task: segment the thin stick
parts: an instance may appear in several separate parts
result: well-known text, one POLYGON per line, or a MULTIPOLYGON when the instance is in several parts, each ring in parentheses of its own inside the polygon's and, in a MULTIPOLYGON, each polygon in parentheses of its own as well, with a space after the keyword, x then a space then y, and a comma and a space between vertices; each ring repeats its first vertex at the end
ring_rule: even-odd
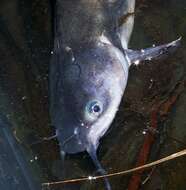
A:
POLYGON ((43 183, 42 182, 42 186, 47 186, 63 184, 72 183, 80 182, 89 180, 93 180, 102 179, 106 177, 111 177, 115 176, 124 175, 141 170, 143 170, 151 167, 174 159, 182 156, 186 155, 186 149, 183 150, 178 152, 170 155, 168 156, 153 162, 131 169, 119 172, 112 173, 103 175, 96 176, 92 176, 79 178, 66 180, 53 182, 43 183))

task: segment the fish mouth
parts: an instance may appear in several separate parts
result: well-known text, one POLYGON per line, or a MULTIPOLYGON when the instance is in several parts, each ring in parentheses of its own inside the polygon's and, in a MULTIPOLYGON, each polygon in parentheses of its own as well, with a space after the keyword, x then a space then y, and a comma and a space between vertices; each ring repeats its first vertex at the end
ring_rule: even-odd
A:
POLYGON ((71 154, 73 154, 81 152, 86 151, 86 143, 82 141, 81 135, 79 133, 79 128, 76 127, 74 130, 74 132, 72 134, 65 137, 64 136, 61 131, 58 131, 58 139, 60 143, 60 149, 65 152, 71 154))

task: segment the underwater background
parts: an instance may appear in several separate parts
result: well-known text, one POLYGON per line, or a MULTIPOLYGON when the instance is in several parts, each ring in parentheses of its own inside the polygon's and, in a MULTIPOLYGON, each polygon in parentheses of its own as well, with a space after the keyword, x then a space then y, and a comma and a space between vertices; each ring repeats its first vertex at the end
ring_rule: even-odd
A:
MULTIPOLYGON (((48 85, 48 70, 53 42, 53 30, 52 7, 50 1, 46 0, 41 1, 37 0, 1 0, 0 5, 0 126, 0 186, 2 190, 41 189, 41 183, 92 175, 96 175, 94 166, 87 153, 83 153, 67 156, 64 167, 62 164, 59 152, 58 142, 54 140, 37 143, 40 139, 54 135, 55 131, 50 122, 49 114, 48 85), (29 173, 23 174, 16 167, 21 167, 29 173), (11 165, 15 159, 18 165, 11 165), (11 178, 16 182, 10 185, 11 178)), ((144 143, 147 133, 151 132, 153 136, 150 149, 147 153, 147 162, 153 161, 186 148, 186 76, 186 0, 137 0, 134 30, 129 46, 134 49, 166 43, 182 37, 181 45, 176 52, 161 60, 148 62, 147 61, 138 66, 131 66, 128 84, 118 113, 106 136, 102 140, 99 149, 99 158, 104 168, 110 173, 133 168, 139 158, 139 153, 144 143), (153 122, 157 123, 158 128, 154 131, 151 126, 153 122), (152 117, 155 111, 157 117, 152 117)), ((186 190, 186 157, 182 157, 145 171, 141 176, 138 189, 145 190, 186 190)), ((44 187, 42 189, 60 190, 101 190, 105 188, 101 180, 96 181, 44 187)), ((132 174, 109 178, 113 190, 122 190, 126 189, 133 190, 129 185, 132 179, 132 174)))

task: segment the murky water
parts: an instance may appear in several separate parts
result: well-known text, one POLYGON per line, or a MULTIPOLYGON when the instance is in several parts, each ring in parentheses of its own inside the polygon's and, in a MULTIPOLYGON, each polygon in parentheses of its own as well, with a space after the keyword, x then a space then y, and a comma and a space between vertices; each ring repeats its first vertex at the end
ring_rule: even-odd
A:
MULTIPOLYGON (((50 123, 48 108, 48 67, 52 43, 51 8, 49 2, 45 0, 41 1, 11 0, 7 1, 3 0, 0 3, 0 114, 5 116, 10 124, 5 127, 9 127, 5 132, 1 128, 0 143, 1 150, 0 154, 0 179, 5 180, 3 171, 7 171, 6 176, 9 176, 10 169, 2 168, 1 163, 5 163, 3 155, 12 157, 12 161, 16 160, 15 155, 18 154, 25 161, 21 161, 29 168, 29 175, 33 177, 32 183, 42 189, 38 184, 43 182, 54 181, 66 178, 72 178, 96 174, 92 161, 85 153, 69 156, 66 157, 65 165, 62 165, 59 153, 59 149, 57 141, 53 140, 31 145, 44 137, 53 136, 54 130, 50 123), (6 134, 10 135, 10 141, 16 144, 17 153, 12 154, 11 144, 6 144, 6 134)), ((104 167, 109 173, 123 170, 134 167, 145 136, 142 132, 149 126, 150 118, 150 113, 154 100, 164 100, 176 93, 175 89, 180 81, 185 81, 186 65, 186 39, 186 0, 137 0, 137 7, 134 30, 130 45, 131 48, 136 49, 169 42, 182 36, 182 44, 178 51, 167 58, 160 61, 147 62, 137 67, 131 67, 129 81, 120 109, 114 122, 105 138, 103 138, 99 151, 99 157, 104 167)), ((157 135, 149 156, 149 161, 157 159, 175 152, 184 148, 186 143, 186 121, 185 117, 186 107, 186 94, 184 88, 175 104, 164 118, 159 118, 159 134, 157 135)), ((184 190, 186 187, 186 158, 184 157, 155 168, 150 178, 140 189, 149 190, 184 190)), ((71 190, 76 189, 86 190, 91 189, 105 189, 101 181, 61 186, 52 186, 48 189, 67 189, 71 190)), ((127 188, 130 179, 130 175, 126 176, 115 177, 110 179, 113 190, 122 190, 127 188)), ((27 181, 21 186, 21 174, 14 172, 18 180, 17 184, 14 189, 23 189, 27 187, 27 181)), ((148 171, 143 174, 142 181, 145 180, 149 173, 148 171)), ((21 167, 19 161, 16 166, 12 166, 12 171, 16 171, 13 167, 21 167)), ((9 190, 11 187, 2 186, 3 190, 9 190)), ((1 120, 0 125, 4 125, 1 120)))

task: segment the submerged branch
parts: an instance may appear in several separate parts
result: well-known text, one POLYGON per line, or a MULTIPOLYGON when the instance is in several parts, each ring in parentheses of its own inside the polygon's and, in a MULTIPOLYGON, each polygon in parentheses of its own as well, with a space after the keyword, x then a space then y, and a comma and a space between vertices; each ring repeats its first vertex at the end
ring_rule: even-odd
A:
POLYGON ((123 175, 129 174, 134 172, 150 168, 154 166, 159 165, 163 163, 168 161, 173 160, 179 157, 184 156, 186 155, 186 149, 185 149, 181 151, 180 151, 163 158, 153 162, 137 167, 128 170, 117 172, 116 172, 104 175, 95 176, 91 176, 79 178, 66 180, 53 182, 42 183, 42 186, 61 185, 60 184, 74 183, 86 181, 91 180, 104 179, 106 177, 111 177, 123 175))

